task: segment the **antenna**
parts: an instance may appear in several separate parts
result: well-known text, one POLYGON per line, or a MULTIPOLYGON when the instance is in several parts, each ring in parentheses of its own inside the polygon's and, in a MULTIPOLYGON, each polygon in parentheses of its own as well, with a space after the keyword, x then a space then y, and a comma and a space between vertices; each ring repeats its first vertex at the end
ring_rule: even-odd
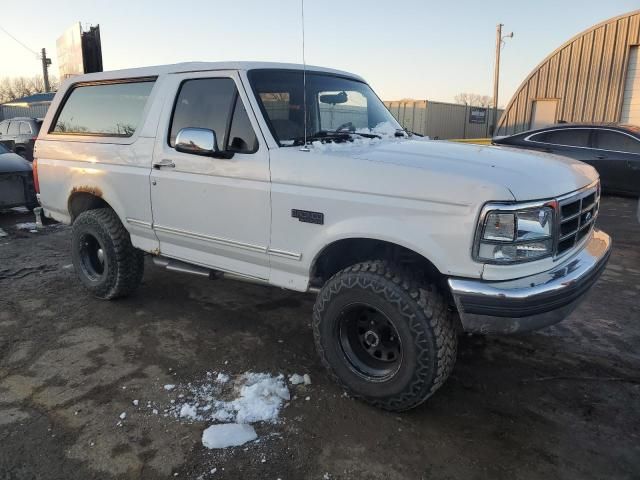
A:
POLYGON ((306 70, 305 47, 305 31, 304 8, 304 0, 301 0, 301 12, 302 34, 302 49, 303 71, 303 104, 304 126, 304 143, 300 150, 306 152, 310 151, 307 145, 307 102, 306 79, 306 70))

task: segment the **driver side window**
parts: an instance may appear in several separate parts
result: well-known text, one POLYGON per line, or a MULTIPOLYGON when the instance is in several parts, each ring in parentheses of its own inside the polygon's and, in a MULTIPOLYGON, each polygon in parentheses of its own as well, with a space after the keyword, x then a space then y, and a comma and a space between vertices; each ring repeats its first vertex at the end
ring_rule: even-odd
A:
POLYGON ((170 127, 169 146, 175 147, 176 136, 182 128, 202 128, 209 129, 215 132, 219 150, 240 153, 255 153, 258 148, 257 138, 249 119, 245 108, 236 88, 235 83, 231 78, 203 78, 184 81, 181 86, 176 101, 170 127))

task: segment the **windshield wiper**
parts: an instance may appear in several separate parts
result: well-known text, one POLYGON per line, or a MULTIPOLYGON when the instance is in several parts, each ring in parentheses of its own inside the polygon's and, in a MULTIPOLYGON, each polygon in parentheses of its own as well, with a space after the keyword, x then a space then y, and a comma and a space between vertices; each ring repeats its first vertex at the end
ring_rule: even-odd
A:
POLYGON ((377 138, 381 140, 382 136, 378 134, 360 132, 348 130, 321 130, 314 135, 334 136, 335 135, 358 135, 365 138, 377 138))
POLYGON ((407 129, 406 128, 402 128, 397 130, 395 135, 396 137, 400 136, 404 136, 402 134, 402 132, 406 133, 409 137, 414 136, 420 137, 424 137, 424 135, 407 129))
MULTIPOLYGON (((356 135, 368 138, 382 138, 380 135, 376 134, 353 132, 345 130, 343 131, 337 130, 321 130, 306 137, 307 142, 310 142, 318 140, 329 140, 348 141, 351 139, 351 135, 356 135)), ((301 136, 286 140, 287 144, 282 146, 296 146, 303 145, 305 138, 301 136), (291 141, 291 144, 287 143, 291 141)))

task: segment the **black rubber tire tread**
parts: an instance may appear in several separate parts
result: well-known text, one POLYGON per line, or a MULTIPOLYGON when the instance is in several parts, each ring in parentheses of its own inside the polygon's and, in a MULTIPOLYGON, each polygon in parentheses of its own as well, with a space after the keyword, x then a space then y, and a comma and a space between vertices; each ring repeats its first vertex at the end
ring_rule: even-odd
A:
POLYGON ((352 396, 382 409, 393 411, 404 411, 414 408, 424 402, 442 386, 454 368, 457 352, 457 335, 452 316, 443 296, 433 284, 418 280, 416 275, 400 267, 381 260, 372 260, 348 267, 334 275, 324 286, 318 295, 314 307, 312 323, 316 347, 324 366, 328 369, 330 376, 352 396), (329 362, 322 342, 320 325, 323 320, 323 314, 330 303, 341 291, 354 288, 369 291, 383 297, 385 301, 393 305, 395 309, 407 322, 417 354, 417 360, 411 380, 402 393, 391 396, 371 397, 355 391, 340 378, 329 362), (430 335, 425 334, 430 330, 430 335))
MULTIPOLYGON (((86 211, 80 214, 73 223, 71 235, 75 238, 87 228, 91 228, 100 232, 102 239, 110 245, 104 246, 114 254, 109 261, 114 268, 109 268, 106 279, 94 287, 89 286, 84 282, 87 289, 97 298, 109 300, 128 296, 138 287, 142 280, 144 272, 144 253, 132 245, 129 233, 124 227, 116 213, 111 208, 101 208, 86 211)), ((78 265, 76 252, 73 253, 74 266, 79 275, 83 275, 78 265)))

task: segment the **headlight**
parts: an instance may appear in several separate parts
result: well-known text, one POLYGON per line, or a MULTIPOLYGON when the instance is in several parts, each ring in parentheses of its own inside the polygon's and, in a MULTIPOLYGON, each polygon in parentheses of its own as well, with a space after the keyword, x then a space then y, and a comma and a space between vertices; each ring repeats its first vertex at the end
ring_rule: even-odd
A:
POLYGON ((524 262, 543 258, 552 255, 553 251, 554 220, 555 210, 553 202, 537 206, 529 206, 493 205, 489 204, 483 209, 484 214, 478 229, 474 250, 476 260, 483 262, 504 264, 524 262))

